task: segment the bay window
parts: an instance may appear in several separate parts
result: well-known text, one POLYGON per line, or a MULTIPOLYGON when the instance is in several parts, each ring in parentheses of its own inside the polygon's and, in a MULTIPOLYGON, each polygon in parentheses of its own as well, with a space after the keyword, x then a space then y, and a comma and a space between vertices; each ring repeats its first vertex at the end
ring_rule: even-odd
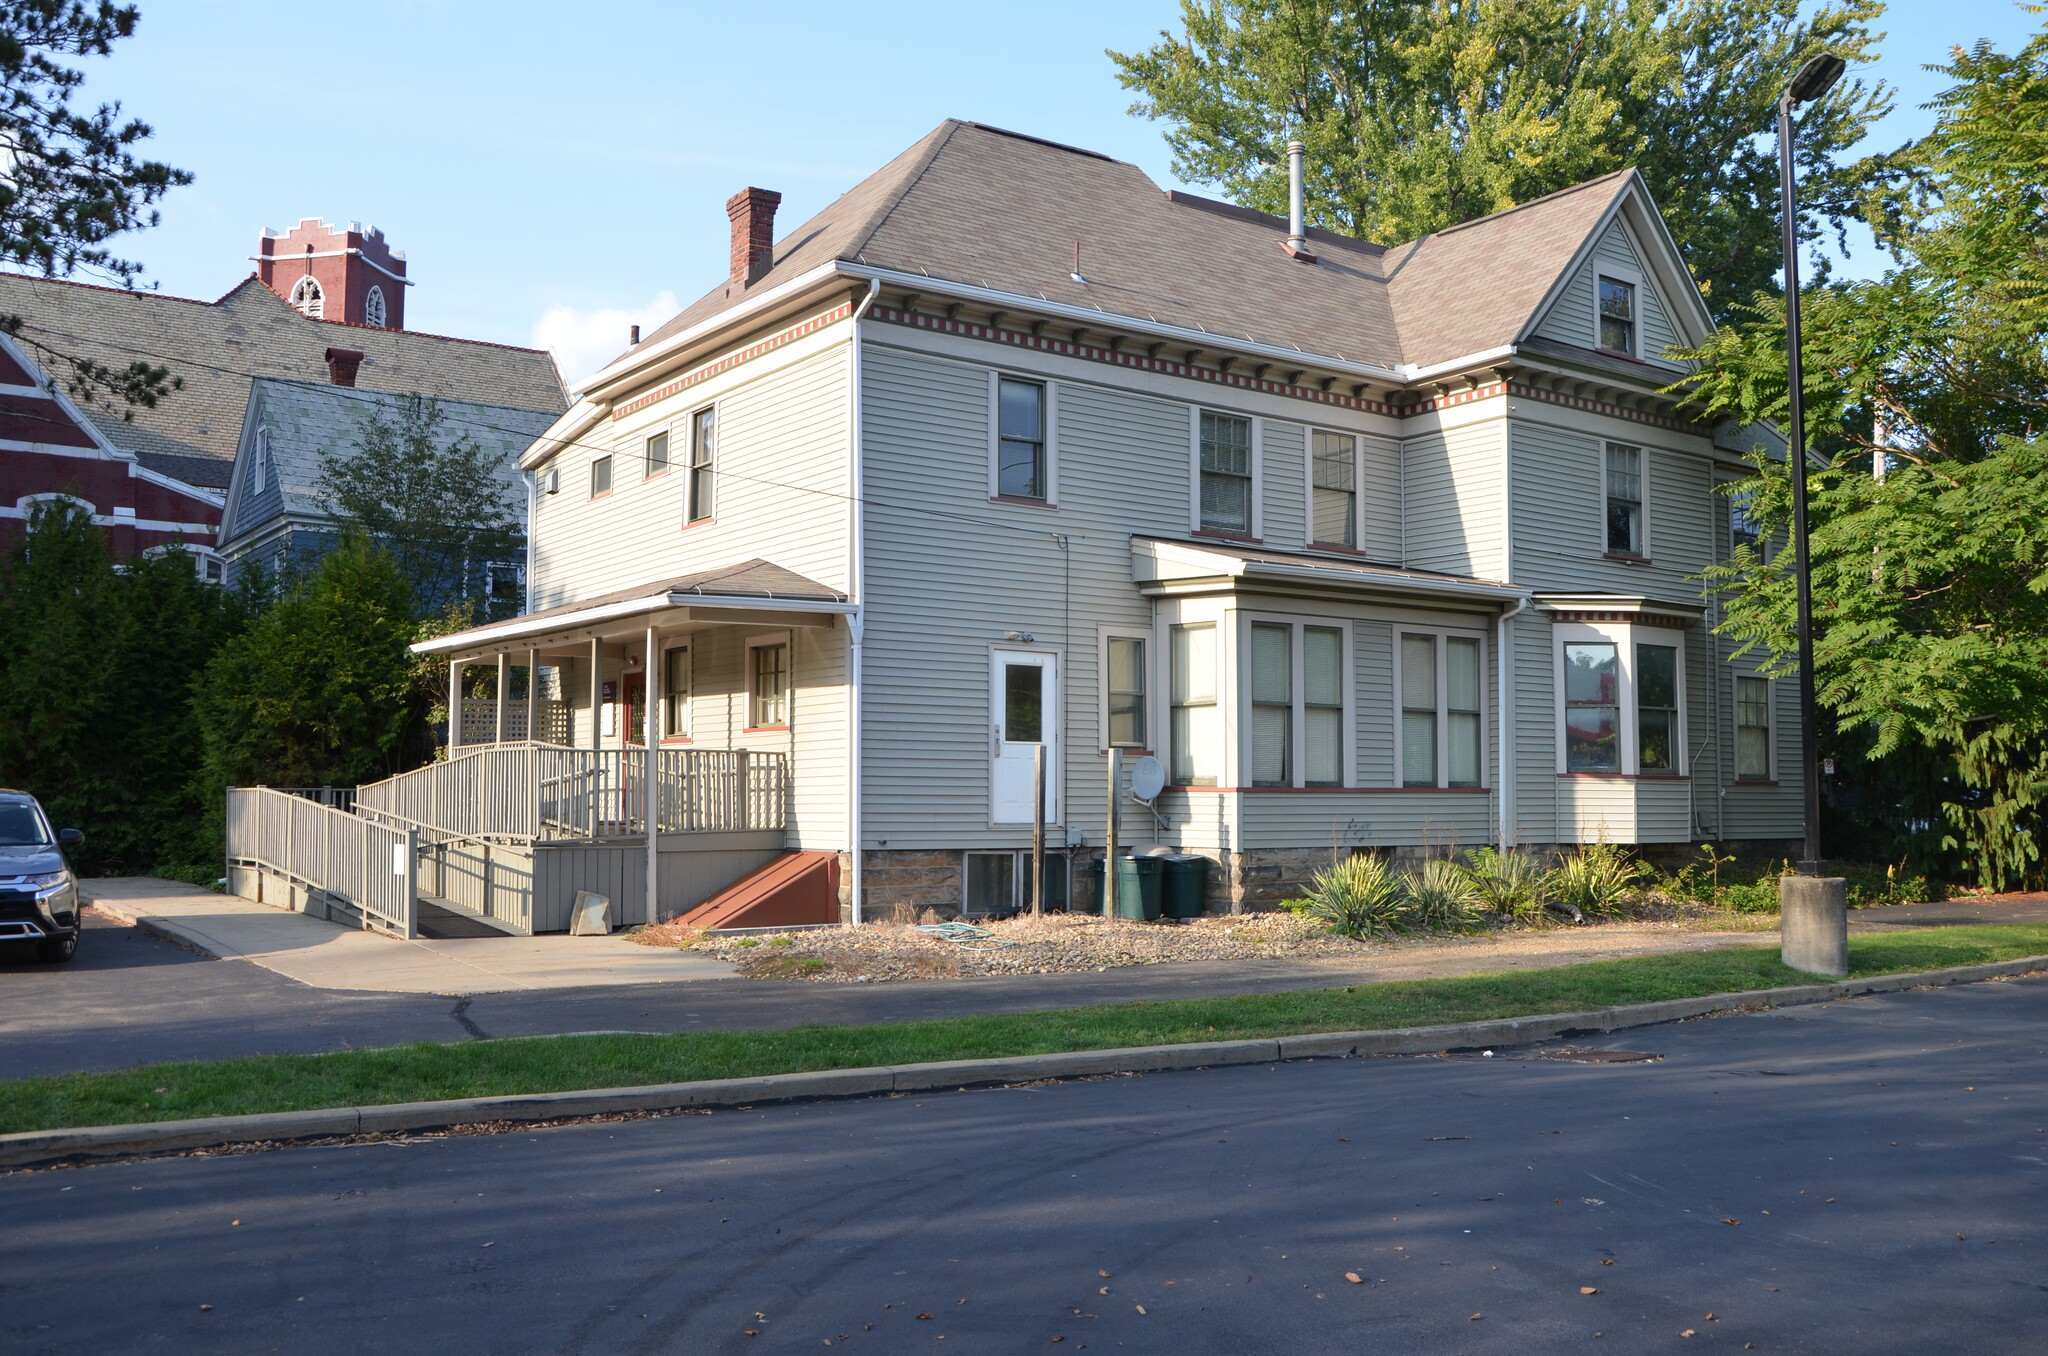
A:
POLYGON ((1251 628, 1250 663, 1251 734, 1250 743, 1251 784, 1257 786, 1293 786, 1292 758, 1293 728, 1292 627, 1282 624, 1254 623, 1251 628))
POLYGON ((1217 670, 1216 627, 1214 623, 1175 625, 1170 632, 1170 698, 1171 778, 1176 785, 1217 785, 1222 763, 1221 717, 1217 702, 1217 670))
POLYGON ((1676 771, 1673 743, 1681 737, 1677 722, 1677 648, 1665 645, 1639 644, 1636 650, 1637 745, 1639 771, 1669 773, 1676 771))
POLYGON ((1248 735, 1243 749, 1250 785, 1272 787, 1331 787, 1344 785, 1347 765, 1345 731, 1347 685, 1343 628, 1275 620, 1253 620, 1248 627, 1243 667, 1249 707, 1248 735))
POLYGON ((1685 690, 1681 633, 1672 629, 1624 624, 1570 624, 1558 626, 1558 664, 1559 772, 1625 776, 1672 777, 1685 775, 1685 690))

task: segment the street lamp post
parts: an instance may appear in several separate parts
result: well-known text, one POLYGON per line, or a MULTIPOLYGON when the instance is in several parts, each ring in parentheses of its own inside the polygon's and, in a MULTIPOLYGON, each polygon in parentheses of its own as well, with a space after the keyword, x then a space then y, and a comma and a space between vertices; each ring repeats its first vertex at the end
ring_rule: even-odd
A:
POLYGON ((1789 412, 1788 459, 1792 486, 1800 701, 1804 849, 1798 868, 1801 875, 1818 876, 1822 873, 1819 819, 1820 799, 1816 734, 1817 724, 1813 653, 1801 348, 1797 202, 1793 150, 1792 108, 1824 96, 1844 73, 1846 62, 1834 54, 1823 54, 1806 61, 1784 91, 1778 103, 1777 130, 1781 187, 1789 412))
POLYGON ((1792 109, 1826 95, 1843 73, 1846 62, 1830 53, 1806 61, 1780 96, 1777 124, 1781 182, 1789 403, 1788 459, 1792 490, 1797 609, 1797 635, 1801 713, 1801 750, 1804 848, 1798 875, 1781 878, 1781 957, 1786 965, 1806 972, 1836 976, 1848 974, 1845 880, 1822 875, 1819 821, 1819 794, 1806 481, 1807 477, 1801 358, 1796 184, 1794 171, 1792 109))

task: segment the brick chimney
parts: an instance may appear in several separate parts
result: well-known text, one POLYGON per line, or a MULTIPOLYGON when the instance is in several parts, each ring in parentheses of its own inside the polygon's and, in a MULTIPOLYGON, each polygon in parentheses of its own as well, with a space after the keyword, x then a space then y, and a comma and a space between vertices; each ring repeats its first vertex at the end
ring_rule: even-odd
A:
POLYGON ((731 284, 749 285, 769 268, 773 257, 774 217, 782 195, 773 191, 750 187, 728 200, 726 206, 731 223, 731 284))
POLYGON ((324 356, 329 368, 331 383, 339 386, 354 387, 357 383, 358 370, 365 357, 364 352, 330 347, 325 350, 324 356))

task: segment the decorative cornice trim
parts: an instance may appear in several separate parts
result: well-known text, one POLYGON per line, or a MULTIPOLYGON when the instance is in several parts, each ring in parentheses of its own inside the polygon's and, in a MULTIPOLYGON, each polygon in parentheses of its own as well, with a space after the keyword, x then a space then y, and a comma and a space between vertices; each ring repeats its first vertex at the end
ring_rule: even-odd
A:
POLYGON ((1609 402, 1594 400, 1545 389, 1518 381, 1507 384, 1508 394, 1573 409, 1596 413, 1674 431, 1698 432, 1700 426, 1666 416, 1633 410, 1609 402))
POLYGON ((610 412, 610 419, 617 421, 739 365, 818 331, 851 315, 854 303, 849 301, 758 341, 746 348, 725 355, 712 362, 694 369, 652 391, 616 406, 610 412))

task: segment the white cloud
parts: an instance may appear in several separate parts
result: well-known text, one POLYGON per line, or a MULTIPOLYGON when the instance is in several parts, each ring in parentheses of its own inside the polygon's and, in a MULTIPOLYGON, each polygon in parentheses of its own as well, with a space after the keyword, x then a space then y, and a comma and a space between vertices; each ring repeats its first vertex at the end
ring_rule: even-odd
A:
POLYGON ((672 291, 662 290, 645 306, 636 310, 609 308, 582 310, 563 305, 552 307, 533 325, 531 345, 553 353, 562 375, 571 389, 624 352, 628 345, 631 326, 638 324, 645 335, 674 316, 681 309, 672 291))

